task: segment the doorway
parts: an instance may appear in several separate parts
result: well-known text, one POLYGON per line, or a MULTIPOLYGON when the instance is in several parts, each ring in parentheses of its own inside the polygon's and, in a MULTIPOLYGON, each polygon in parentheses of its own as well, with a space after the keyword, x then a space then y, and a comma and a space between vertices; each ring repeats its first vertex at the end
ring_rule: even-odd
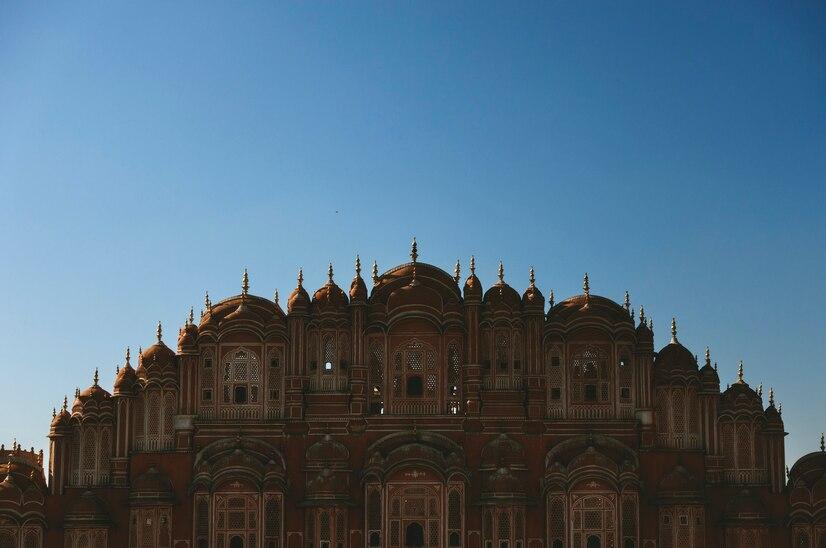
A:
POLYGON ((244 548, 244 542, 242 537, 237 535, 231 537, 229 545, 229 548, 244 548))
POLYGON ((418 522, 410 522, 405 529, 405 548, 420 548, 424 546, 424 527, 418 522))

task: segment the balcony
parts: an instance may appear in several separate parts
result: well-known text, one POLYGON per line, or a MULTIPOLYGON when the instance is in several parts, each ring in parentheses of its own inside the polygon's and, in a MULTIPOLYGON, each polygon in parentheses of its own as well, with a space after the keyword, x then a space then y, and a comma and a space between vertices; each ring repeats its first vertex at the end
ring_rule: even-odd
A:
POLYGON ((515 377, 501 376, 493 377, 487 376, 483 378, 483 388, 486 390, 523 390, 523 381, 521 377, 515 377))
POLYGON ((155 436, 151 437, 139 437, 135 438, 134 443, 133 450, 141 452, 166 451, 174 449, 174 439, 172 435, 159 437, 155 436))
POLYGON ((768 473, 767 469, 741 469, 737 470, 727 469, 724 472, 724 483, 731 485, 763 485, 768 483, 768 473))
POLYGON ((84 471, 80 472, 76 470, 72 472, 70 486, 75 487, 87 487, 108 485, 110 482, 110 476, 108 472, 100 472, 84 471))
POLYGON ((399 415, 431 415, 436 414, 440 411, 437 403, 432 401, 398 401, 393 403, 391 413, 399 415))
POLYGON ((320 377, 311 377, 309 380, 309 391, 321 393, 338 393, 347 392, 349 389, 348 379, 343 377, 329 376, 322 376, 320 377))

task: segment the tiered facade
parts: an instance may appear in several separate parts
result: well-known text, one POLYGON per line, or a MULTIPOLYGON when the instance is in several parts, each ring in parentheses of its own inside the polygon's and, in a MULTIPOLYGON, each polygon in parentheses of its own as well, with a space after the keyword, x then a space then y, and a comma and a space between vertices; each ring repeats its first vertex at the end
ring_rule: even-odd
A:
POLYGON ((284 312, 277 301, 251 295, 245 272, 242 294, 205 307, 197 325, 192 314, 179 333, 176 353, 164 344, 159 326, 156 343, 140 352, 134 369, 128 352, 111 394, 96 382, 57 412, 51 425, 47 480, 42 473, 43 455, 15 446, 0 452, 0 548, 66 547, 285 548, 603 548, 826 547, 826 452, 805 455, 786 476, 784 457, 784 425, 770 394, 768 402, 740 376, 723 392, 707 351, 703 365, 678 340, 673 322, 671 343, 655 352, 651 327, 640 308, 638 323, 627 299, 623 305, 590 293, 586 276, 584 293, 548 307, 532 277, 522 297, 505 282, 501 265, 498 282, 484 292, 473 266, 466 280, 419 261, 414 247, 412 261, 379 275, 374 265, 370 292, 358 269, 347 294, 332 278, 311 297, 299 281, 284 312))

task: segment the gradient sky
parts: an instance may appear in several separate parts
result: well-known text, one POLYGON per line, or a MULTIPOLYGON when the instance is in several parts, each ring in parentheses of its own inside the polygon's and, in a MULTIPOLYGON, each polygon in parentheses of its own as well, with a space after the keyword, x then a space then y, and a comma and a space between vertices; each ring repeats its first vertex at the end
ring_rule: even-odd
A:
POLYGON ((51 410, 101 368, 101 384, 109 390, 125 348, 151 345, 157 321, 163 320, 171 347, 191 305, 198 310, 207 288, 215 301, 239 292, 242 269, 247 266, 256 295, 288 294, 302 265, 310 290, 322 284, 331 260, 340 285, 350 284, 355 253, 384 269, 407 260, 411 236, 420 242, 420 260, 448 268, 475 253, 483 284, 494 282, 498 260, 504 260, 507 281, 522 292, 532 264, 544 294, 553 288, 558 299, 580 292, 583 272, 590 271, 592 292, 620 300, 625 290, 654 317, 657 346, 666 344, 671 315, 678 317, 680 340, 700 356, 709 344, 723 384, 736 380, 737 361, 743 359, 748 383, 774 387, 785 412, 788 461, 815 449, 826 421, 824 335, 826 328, 826 5, 821 2, 588 3, 333 2, 269 3, 96 3, 3 2, 0 6, 0 261, 0 440, 46 448, 51 410))

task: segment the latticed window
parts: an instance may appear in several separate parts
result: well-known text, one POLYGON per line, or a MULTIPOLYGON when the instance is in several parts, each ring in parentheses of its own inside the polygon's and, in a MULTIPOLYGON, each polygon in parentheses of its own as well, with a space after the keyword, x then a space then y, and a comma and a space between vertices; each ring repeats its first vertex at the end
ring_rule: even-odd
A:
POLYGON ((525 542, 524 533, 524 508, 516 506, 511 507, 494 507, 486 510, 485 518, 488 522, 483 529, 485 533, 484 542, 486 547, 495 548, 522 548, 525 542))
POLYGON ((366 493, 367 512, 366 519, 367 543, 371 548, 376 547, 380 547, 382 543, 382 535, 383 529, 382 522, 383 518, 382 513, 382 494, 380 485, 368 485, 366 493))
POLYGON ((463 506, 462 487, 457 485, 449 490, 447 505, 447 523, 448 545, 451 548, 458 548, 462 546, 463 514, 463 506))
POLYGON ((592 345, 588 345, 574 354, 571 360, 570 375, 570 383, 571 389, 570 396, 572 404, 604 405, 610 403, 610 375, 608 370, 606 353, 602 349, 592 345))
POLYGON ((565 529, 566 521, 565 498, 562 494, 557 495, 553 495, 549 498, 548 507, 548 517, 549 539, 551 546, 558 542, 562 545, 565 541, 565 529))
POLYGON ((404 546, 418 546, 430 548, 436 548, 443 545, 440 535, 441 515, 439 501, 442 494, 440 488, 436 486, 415 484, 407 486, 393 486, 388 489, 388 496, 390 503, 388 520, 390 529, 388 547, 393 548, 400 548, 404 546))
POLYGON ((267 418, 279 418, 281 414, 283 387, 283 354, 281 348, 273 348, 269 350, 269 360, 267 370, 267 398, 266 402, 267 418))
POLYGON ((703 548, 705 544, 705 522, 704 509, 700 506, 668 506, 660 509, 659 525, 660 546, 676 548, 703 548))
POLYGON ((112 447, 111 432, 111 425, 87 423, 75 428, 71 445, 72 473, 70 479, 70 484, 76 486, 106 485, 110 480, 110 467, 112 447))
POLYGON ((308 509, 305 514, 306 524, 306 548, 347 548, 347 533, 346 528, 347 512, 345 508, 320 508, 308 509))
POLYGON ((461 359, 458 344, 453 342, 448 345, 447 353, 448 369, 448 412, 451 414, 458 414, 461 408, 461 397, 461 359))
POLYGON ((370 414, 382 414, 384 411, 384 346, 382 340, 373 340, 370 344, 370 349, 369 358, 370 362, 369 371, 369 386, 370 414))
POLYGON ((197 494, 195 500, 195 535, 196 541, 199 546, 202 542, 208 544, 209 540, 210 526, 209 495, 203 494, 197 494))
POLYGON ((308 372, 310 379, 310 390, 317 392, 343 392, 347 390, 347 369, 350 350, 349 336, 344 332, 326 331, 319 333, 315 330, 311 330, 308 336, 308 372), (316 343, 320 338, 320 344, 316 343))
POLYGON ((282 533, 283 509, 282 498, 280 494, 265 494, 264 515, 264 538, 265 548, 280 548, 282 544, 282 533))
POLYGON ((393 357, 393 395, 400 400, 407 400, 394 402, 394 412, 417 414, 434 413, 438 412, 436 405, 439 396, 438 391, 438 374, 436 354, 435 350, 417 339, 412 339, 398 348, 393 357))
POLYGON ((227 354, 224 359, 223 389, 223 403, 235 405, 251 405, 259 403, 259 395, 261 376, 261 369, 258 357, 252 352, 243 347, 227 354))
POLYGON ((135 427, 133 448, 138 451, 156 451, 172 449, 174 443, 174 417, 177 411, 177 393, 173 390, 153 387, 146 390, 140 399, 135 402, 135 427))
POLYGON ((323 371, 326 373, 332 372, 336 366, 337 360, 337 356, 335 340, 332 335, 326 335, 323 341, 322 348, 322 357, 323 371))
POLYGON ((749 469, 752 465, 752 443, 751 430, 748 424, 739 424, 737 428, 737 456, 736 460, 738 469, 749 469))
POLYGON ((735 469, 735 448, 734 425, 727 421, 721 424, 720 429, 720 440, 726 469, 735 469))
POLYGON ((65 533, 65 548, 106 548, 108 545, 108 534, 107 529, 97 528, 95 529, 67 529, 65 533))
POLYGON ((623 540, 623 546, 627 545, 630 540, 632 542, 631 546, 636 546, 638 534, 638 513, 637 496, 633 493, 625 493, 621 499, 621 513, 622 517, 621 528, 621 532, 623 540))
POLYGON ((214 503, 215 507, 214 535, 215 541, 215 546, 219 548, 229 548, 235 545, 248 546, 258 546, 259 516, 259 494, 236 494, 226 495, 215 495, 214 503))
POLYGON ((547 379, 548 395, 547 393, 548 409, 548 418, 562 418, 564 411, 563 393, 565 372, 562 363, 561 349, 557 347, 551 347, 546 350, 545 357, 545 368, 547 379))
POLYGON ((206 350, 203 354, 201 359, 200 380, 200 394, 199 394, 202 410, 208 417, 211 409, 215 402, 215 371, 213 354, 211 350, 206 350))
POLYGON ((587 539, 592 536, 600 537, 605 546, 613 546, 615 541, 616 505, 616 498, 612 495, 608 496, 587 494, 589 495, 574 495, 572 502, 572 512, 571 533, 573 537, 575 546, 586 545, 582 544, 583 540, 587 543, 587 539))
POLYGON ((658 437, 658 442, 662 447, 677 448, 700 448, 701 440, 699 433, 699 408, 697 392, 693 386, 675 385, 668 387, 658 387, 655 392, 655 403, 658 437))
POLYGON ((171 544, 171 509, 167 507, 132 508, 130 523, 130 548, 169 548, 171 544))

